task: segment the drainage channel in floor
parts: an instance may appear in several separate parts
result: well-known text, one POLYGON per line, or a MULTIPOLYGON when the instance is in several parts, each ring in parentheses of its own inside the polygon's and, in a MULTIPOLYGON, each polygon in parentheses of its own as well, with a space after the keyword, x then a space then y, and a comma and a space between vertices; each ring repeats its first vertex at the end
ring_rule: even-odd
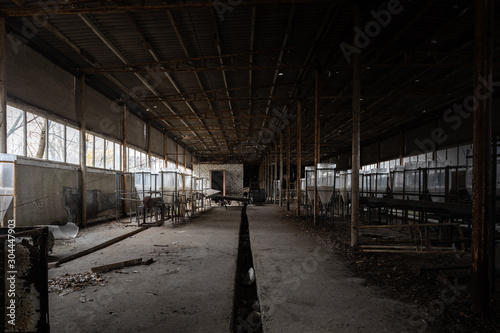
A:
POLYGON ((260 305, 258 297, 250 241, 248 219, 246 213, 246 204, 242 209, 239 237, 238 257, 235 286, 235 291, 233 315, 233 332, 240 333, 257 333, 262 332, 262 325, 260 309, 260 305))

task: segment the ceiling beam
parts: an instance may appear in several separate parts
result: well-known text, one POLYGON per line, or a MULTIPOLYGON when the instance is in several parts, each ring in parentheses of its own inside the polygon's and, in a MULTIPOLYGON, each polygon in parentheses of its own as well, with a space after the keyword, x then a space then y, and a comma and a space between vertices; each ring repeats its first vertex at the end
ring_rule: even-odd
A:
MULTIPOLYGON (((246 0, 240 2, 236 5, 231 6, 232 1, 219 1, 219 3, 204 1, 185 3, 180 3, 148 5, 101 5, 103 1, 95 1, 95 6, 79 6, 60 4, 56 14, 61 15, 94 14, 108 14, 130 12, 163 11, 168 10, 181 10, 211 8, 220 10, 219 4, 233 8, 242 7, 266 6, 300 4, 308 5, 328 3, 347 3, 351 0, 246 0)), ((1 9, 0 12, 12 17, 33 16, 38 14, 44 11, 44 7, 40 5, 18 8, 14 7, 1 9)))
MULTIPOLYGON (((189 53, 175 21, 173 16, 170 10, 168 10, 167 13, 173 29, 184 53, 187 58, 191 58, 191 55, 189 53)), ((194 75, 197 82, 201 90, 203 95, 205 94, 203 85, 197 72, 194 72, 194 75)), ((207 102, 209 110, 213 110, 212 102, 208 101, 207 102)), ((189 65, 195 65, 191 62, 188 62, 189 65)), ((198 114, 194 111, 193 109, 194 114, 198 114)))
MULTIPOLYGON (((295 15, 296 7, 297 6, 293 5, 290 10, 287 22, 287 27, 282 43, 281 47, 282 49, 279 54, 275 68, 271 86, 270 91, 268 96, 269 96, 265 113, 268 116, 271 104, 271 97, 273 97, 276 85, 277 79, 279 75, 280 67, 282 64, 282 59, 284 54, 283 50, 286 46, 293 27, 293 22, 295 15)), ((266 123, 264 119, 261 126, 261 132, 263 131, 266 123)))
MULTIPOLYGON (((96 35, 125 65, 128 61, 126 58, 118 49, 105 35, 100 29, 93 21, 91 17, 83 14, 77 14, 80 18, 96 35)), ((148 83, 146 79, 137 73, 133 74, 140 80, 144 87, 151 91, 155 95, 159 95, 155 88, 148 83)), ((170 110, 173 115, 179 115, 167 102, 163 101, 161 102, 170 110)), ((190 126, 183 120, 180 121, 187 127, 190 126)), ((173 126, 170 124, 165 122, 169 127, 173 126)), ((205 145, 205 144, 201 139, 200 141, 205 145)), ((194 131, 193 135, 197 135, 194 131)), ((137 98, 137 96, 134 97, 137 98)))

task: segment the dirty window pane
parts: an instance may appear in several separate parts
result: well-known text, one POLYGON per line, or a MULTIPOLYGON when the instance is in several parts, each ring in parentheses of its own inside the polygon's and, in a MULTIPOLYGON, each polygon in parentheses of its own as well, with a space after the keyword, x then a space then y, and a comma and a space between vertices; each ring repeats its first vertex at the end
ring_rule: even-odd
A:
POLYGON ((121 170, 122 160, 121 162, 121 157, 122 145, 120 144, 115 143, 115 161, 114 159, 115 164, 114 169, 117 170, 121 170))
POLYGON ((66 127, 66 163, 79 164, 80 162, 80 130, 69 127, 66 127))
POLYGON ((106 141, 105 144, 105 168, 108 169, 112 170, 114 167, 114 142, 108 141, 106 141))
POLYGON ((95 162, 94 166, 97 168, 104 168, 104 160, 105 156, 104 145, 104 139, 96 136, 95 139, 95 162))
POLYGON ((94 136, 91 134, 86 133, 86 165, 89 166, 93 166, 94 164, 94 136))
POLYGON ((45 118, 26 112, 27 136, 27 156, 30 157, 41 158, 45 158, 46 146, 46 122, 45 118))
POLYGON ((65 150, 65 126, 56 122, 48 120, 48 124, 49 128, 48 145, 48 159, 53 161, 64 162, 65 150))
POLYGON ((16 108, 7 105, 7 152, 11 154, 24 155, 24 144, 25 146, 24 137, 24 112, 16 108))

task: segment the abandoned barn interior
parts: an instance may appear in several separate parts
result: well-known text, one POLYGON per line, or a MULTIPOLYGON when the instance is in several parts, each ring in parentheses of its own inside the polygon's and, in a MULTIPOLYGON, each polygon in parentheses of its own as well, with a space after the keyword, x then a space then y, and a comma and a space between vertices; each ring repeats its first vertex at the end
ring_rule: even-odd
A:
POLYGON ((0 0, 0 242, 1 332, 500 332, 499 306, 500 240, 500 1, 488 0, 208 0, 165 1, 161 0, 0 0))

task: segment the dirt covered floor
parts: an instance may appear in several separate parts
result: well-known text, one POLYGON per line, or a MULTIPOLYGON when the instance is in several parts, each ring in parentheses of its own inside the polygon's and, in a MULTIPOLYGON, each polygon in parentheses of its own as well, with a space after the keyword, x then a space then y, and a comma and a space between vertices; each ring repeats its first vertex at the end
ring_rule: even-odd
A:
POLYGON ((284 207, 280 208, 283 219, 288 223, 296 225, 302 231, 322 240, 323 245, 332 249, 343 258, 345 264, 359 277, 365 279, 367 284, 381 288, 386 296, 403 302, 409 305, 415 305, 418 309, 409 320, 409 325, 416 328, 421 332, 500 332, 500 279, 496 278, 496 289, 495 300, 492 313, 488 316, 479 316, 472 313, 470 302, 471 282, 470 269, 441 269, 445 267, 461 267, 470 265, 470 253, 462 254, 377 253, 371 253, 354 251, 350 244, 350 220, 335 218, 334 226, 313 227, 312 220, 303 216, 295 217, 295 207, 291 206, 291 210, 287 211, 284 207))
MULTIPOLYGON (((49 269, 49 311, 51 332, 60 333, 145 332, 228 332, 231 322, 241 208, 237 207, 217 207, 205 212, 174 228, 168 223, 162 226, 149 228, 112 245, 56 267, 49 269), (135 259, 143 259, 141 264, 92 274, 91 268, 135 259)), ((83 228, 76 239, 57 241, 48 261, 52 262, 138 229, 136 226, 129 226, 116 222, 112 222, 83 228)))

